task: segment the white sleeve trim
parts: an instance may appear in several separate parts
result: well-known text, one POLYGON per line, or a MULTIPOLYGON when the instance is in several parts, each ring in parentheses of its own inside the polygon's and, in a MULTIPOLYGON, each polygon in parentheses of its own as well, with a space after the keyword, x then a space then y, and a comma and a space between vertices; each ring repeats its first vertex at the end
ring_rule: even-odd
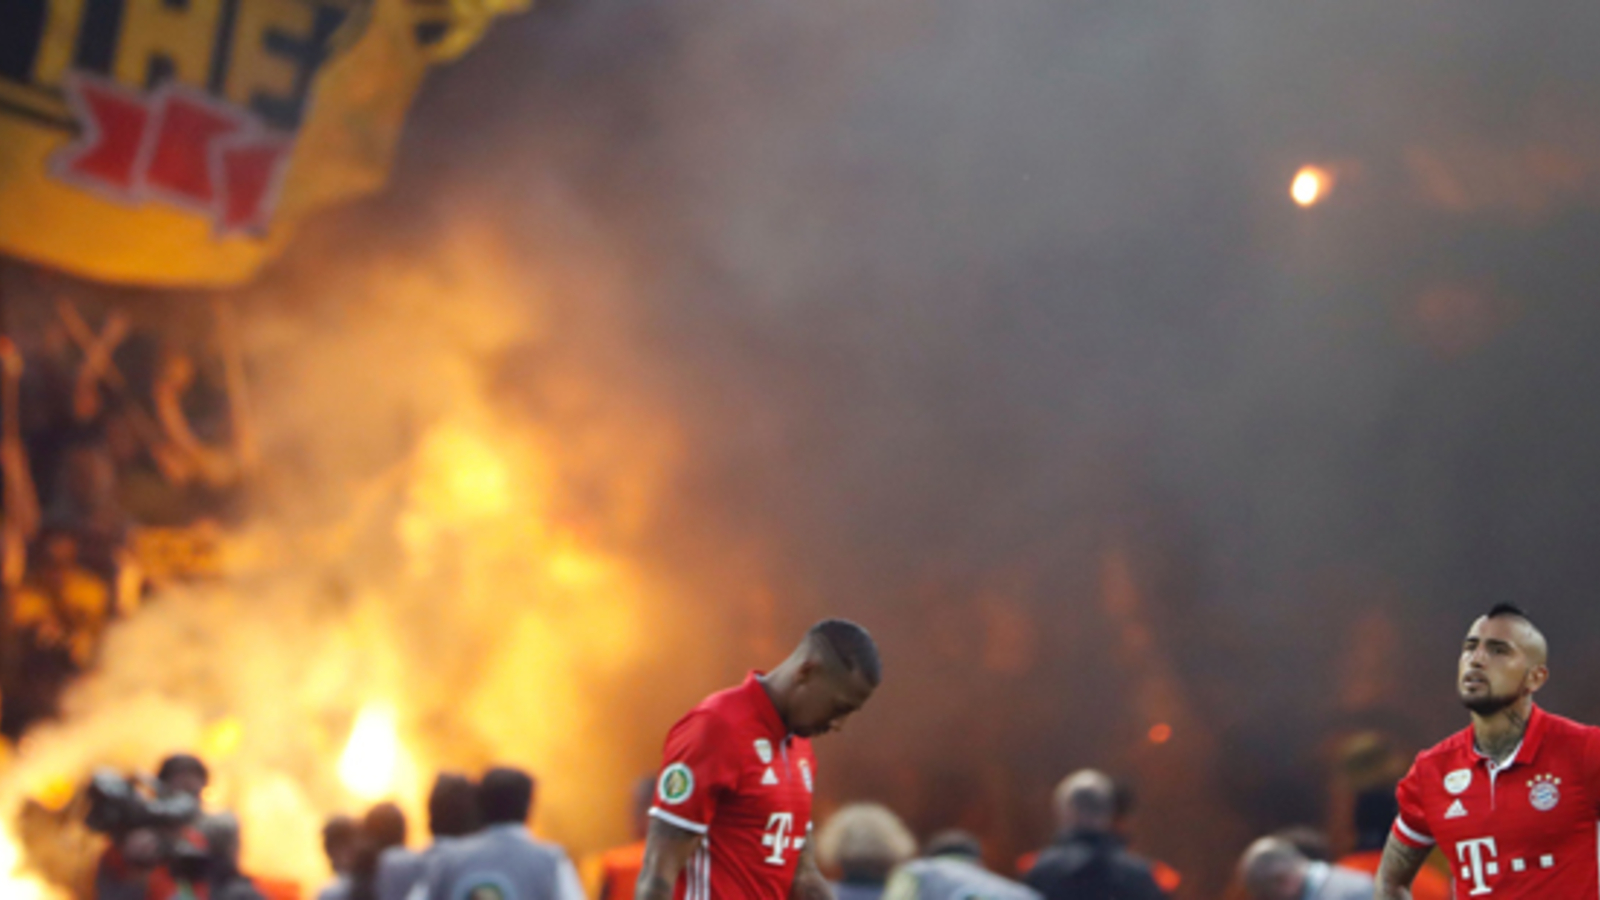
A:
POLYGON ((699 835, 706 835, 709 829, 707 825, 694 822, 675 815, 653 806, 648 812, 651 817, 660 819, 672 825, 699 835))
POLYGON ((1435 839, 1419 832, 1408 825, 1402 816, 1397 815, 1395 821, 1396 828, 1407 838, 1413 842, 1421 845, 1432 846, 1436 843, 1435 839))

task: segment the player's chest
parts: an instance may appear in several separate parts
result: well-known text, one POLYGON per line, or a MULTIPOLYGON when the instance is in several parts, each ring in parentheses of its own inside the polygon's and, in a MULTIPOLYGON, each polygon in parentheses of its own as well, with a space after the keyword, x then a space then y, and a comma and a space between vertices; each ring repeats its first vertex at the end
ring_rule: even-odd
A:
POLYGON ((763 737, 746 738, 741 746, 734 748, 735 778, 736 787, 727 798, 724 812, 766 820, 772 813, 790 813, 796 817, 796 825, 802 827, 809 818, 814 782, 814 761, 807 746, 763 737))
POLYGON ((1430 796, 1429 823, 1442 851, 1470 883, 1484 877, 1545 873, 1555 868, 1576 851, 1593 858, 1596 837, 1594 800, 1585 795, 1580 778, 1562 768, 1543 765, 1537 760, 1533 764, 1515 765, 1497 772, 1482 763, 1457 767, 1441 774, 1430 796))

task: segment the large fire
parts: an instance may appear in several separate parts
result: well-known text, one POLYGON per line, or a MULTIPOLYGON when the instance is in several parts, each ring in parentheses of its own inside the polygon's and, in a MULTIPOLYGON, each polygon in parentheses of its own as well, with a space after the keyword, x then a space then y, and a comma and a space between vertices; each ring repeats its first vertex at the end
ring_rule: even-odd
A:
POLYGON ((661 658, 651 641, 667 628, 665 599, 652 590, 629 552, 673 457, 673 431, 635 409, 609 412, 580 373, 553 370, 537 387, 552 415, 543 419, 508 401, 498 377, 509 353, 538 353, 548 343, 527 292, 487 235, 465 230, 437 259, 396 263, 333 279, 325 307, 267 297, 246 307, 266 475, 257 506, 266 511, 227 545, 228 576, 220 582, 167 590, 110 632, 97 670, 68 693, 62 721, 34 729, 0 771, 0 897, 34 900, 63 896, 23 870, 15 824, 21 806, 53 784, 78 784, 95 765, 147 771, 164 753, 185 749, 203 752, 214 771, 206 803, 241 815, 246 871, 298 880, 307 896, 329 875, 318 841, 324 817, 392 799, 406 810, 420 839, 427 783, 440 768, 470 771, 503 761, 541 774, 539 830, 583 850, 621 836, 627 790, 657 739, 606 702, 661 658))
POLYGON ((381 706, 370 706, 360 711, 339 764, 339 775, 344 785, 359 799, 369 803, 394 796, 403 782, 414 779, 413 767, 401 743, 394 710, 381 706))

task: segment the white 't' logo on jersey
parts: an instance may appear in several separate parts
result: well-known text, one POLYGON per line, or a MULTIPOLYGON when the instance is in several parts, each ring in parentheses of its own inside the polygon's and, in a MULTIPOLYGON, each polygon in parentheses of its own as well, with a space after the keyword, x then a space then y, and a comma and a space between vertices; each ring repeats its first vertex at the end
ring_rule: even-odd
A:
POLYGON ((1499 875, 1499 866, 1495 859, 1497 853, 1495 840, 1491 838, 1480 838, 1458 842, 1456 846, 1458 860, 1462 865, 1460 872, 1463 881, 1469 881, 1473 885, 1470 895, 1477 896, 1492 893, 1492 889, 1484 883, 1484 878, 1499 875))
POLYGON ((762 838, 762 845, 771 851, 763 861, 769 864, 781 866, 785 864, 784 852, 796 843, 791 837, 793 830, 793 814, 788 812, 775 812, 770 815, 765 832, 762 838))

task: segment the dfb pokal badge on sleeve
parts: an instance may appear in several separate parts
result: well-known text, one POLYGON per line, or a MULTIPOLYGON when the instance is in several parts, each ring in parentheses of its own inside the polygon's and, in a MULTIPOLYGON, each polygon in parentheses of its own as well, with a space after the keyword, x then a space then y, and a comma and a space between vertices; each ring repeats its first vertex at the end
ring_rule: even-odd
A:
POLYGON ((670 765, 664 770, 658 783, 658 793, 661 801, 669 805, 679 805, 692 795, 694 787, 694 777, 689 767, 683 763, 679 762, 670 765))

